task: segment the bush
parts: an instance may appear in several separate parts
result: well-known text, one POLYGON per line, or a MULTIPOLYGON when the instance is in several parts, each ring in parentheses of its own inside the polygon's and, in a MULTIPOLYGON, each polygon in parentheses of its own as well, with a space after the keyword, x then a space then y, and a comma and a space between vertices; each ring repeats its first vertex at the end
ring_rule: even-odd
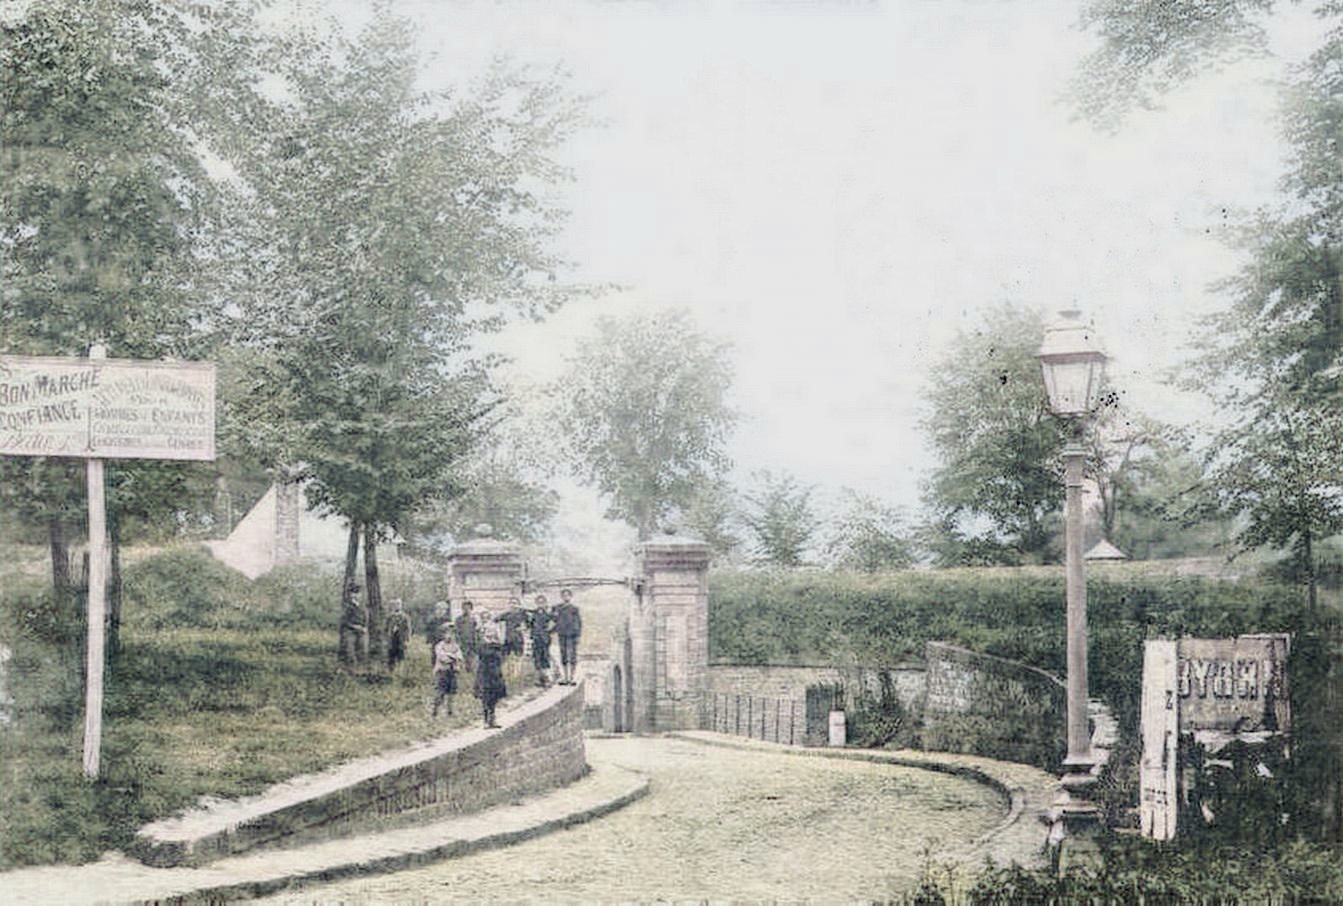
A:
POLYGON ((170 628, 214 628, 243 625, 258 608, 251 580, 215 559, 205 547, 193 545, 173 548, 126 567, 123 572, 123 622, 124 626, 158 630, 170 628))
POLYGON ((1 612, 0 639, 12 646, 30 640, 49 645, 66 646, 83 640, 85 619, 84 593, 83 589, 72 589, 68 595, 56 596, 49 581, 29 577, 6 577, 1 612))
POLYGON ((1343 853, 1328 846, 1296 842, 1275 851, 1264 849, 1249 852, 1242 846, 1213 846, 1204 844, 1155 846, 1143 841, 1120 839, 1103 846, 1099 867, 1072 867, 1061 875, 1053 870, 1030 870, 1019 867, 991 868, 978 875, 964 896, 946 900, 973 906, 1012 906, 1016 904, 1128 904, 1132 903, 1253 904, 1343 903, 1343 853))

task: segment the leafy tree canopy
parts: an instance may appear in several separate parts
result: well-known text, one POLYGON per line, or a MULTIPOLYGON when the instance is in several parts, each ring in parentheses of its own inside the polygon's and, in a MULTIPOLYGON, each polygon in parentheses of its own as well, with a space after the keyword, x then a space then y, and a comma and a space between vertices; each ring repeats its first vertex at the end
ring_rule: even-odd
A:
POLYGON ((598 489, 608 500, 607 516, 627 522, 645 540, 672 514, 686 510, 729 466, 724 446, 737 417, 725 398, 732 374, 727 347, 699 330, 685 311, 671 310, 600 319, 596 333, 578 343, 567 373, 553 388, 562 445, 579 475, 598 489))
POLYGON ((868 572, 912 567, 917 559, 916 544, 906 516, 899 508, 888 506, 876 497, 845 488, 842 492, 842 510, 832 525, 826 547, 834 568, 868 572))
MULTIPOLYGON (((1277 208, 1243 219, 1236 241, 1250 263, 1219 286, 1231 304, 1205 324, 1201 356, 1189 376, 1190 383, 1208 389, 1228 419, 1215 430, 1208 456, 1208 480, 1224 512, 1246 517, 1239 541, 1245 546, 1288 548, 1314 603, 1318 543, 1343 531, 1343 355, 1343 9, 1343 4, 1327 1, 1315 10, 1325 24, 1319 49, 1290 75, 1284 106, 1285 135, 1293 152, 1282 185, 1284 196, 1277 208)), ((1211 3, 1151 4, 1108 0, 1091 4, 1083 21, 1103 38, 1102 47, 1079 75, 1084 112, 1120 115, 1134 103, 1154 100, 1163 88, 1196 75, 1229 51, 1263 50, 1263 17, 1280 5, 1268 0, 1220 0, 1211 3), (1115 89, 1123 84, 1138 85, 1137 93, 1115 89)))
POLYGON ((746 509, 743 517, 753 536, 751 551, 754 561, 760 565, 788 568, 803 566, 806 562, 812 542, 821 527, 811 499, 815 487, 801 484, 792 474, 762 470, 753 474, 756 490, 745 495, 746 509))
POLYGON ((960 333, 934 370, 925 398, 928 413, 922 423, 940 463, 925 486, 924 501, 932 516, 932 543, 939 564, 1039 561, 1054 557, 1052 518, 1061 506, 1063 490, 1059 475, 1059 454, 1066 439, 1064 427, 1050 412, 1036 355, 1044 329, 1043 316, 1037 311, 1002 305, 991 311, 974 331, 960 333))

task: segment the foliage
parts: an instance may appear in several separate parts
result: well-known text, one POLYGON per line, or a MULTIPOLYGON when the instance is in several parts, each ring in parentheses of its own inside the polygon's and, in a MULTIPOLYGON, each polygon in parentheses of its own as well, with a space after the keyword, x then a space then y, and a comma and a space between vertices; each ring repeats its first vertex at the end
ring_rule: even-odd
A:
POLYGON ((915 542, 903 511, 884 504, 877 498, 845 488, 842 492, 843 510, 832 526, 826 546, 828 556, 835 569, 874 572, 884 569, 901 569, 914 565, 916 558, 915 542))
MULTIPOLYGON (((1343 532, 1343 446, 1336 441, 1343 433, 1343 253, 1343 156, 1339 152, 1338 129, 1343 113, 1343 6, 1326 2, 1318 11, 1328 24, 1322 43, 1308 61, 1290 75, 1283 122, 1292 153, 1282 184, 1285 197, 1274 209, 1243 220, 1237 242, 1251 262, 1219 288, 1231 297, 1231 307, 1209 319, 1204 332, 1204 353, 1189 382, 1208 388, 1231 422, 1216 433, 1209 454, 1209 479, 1223 511, 1248 517, 1238 541, 1246 548, 1287 548, 1313 608, 1317 600, 1317 548, 1322 540, 1343 532)), ((1106 0, 1092 4, 1083 21, 1103 37, 1103 45, 1080 74, 1085 112, 1117 117, 1136 101, 1151 101, 1161 89, 1192 77, 1221 55, 1264 47, 1261 18, 1276 5, 1270 0, 1222 0, 1218 3, 1158 5, 1106 0)))
POLYGON ((124 572, 124 592, 128 609, 126 625, 149 630, 176 628, 214 628, 242 625, 259 604, 246 577, 216 559, 202 546, 182 546, 170 549, 126 568, 124 572))
POLYGON ((737 556, 742 544, 740 536, 741 505, 736 490, 724 479, 720 477, 697 488, 681 512, 682 529, 691 536, 707 543, 716 557, 721 561, 731 561, 737 556))
POLYGON ((508 451, 497 447, 479 451, 453 480, 462 489, 459 494, 446 501, 436 501, 420 509, 408 522, 407 538, 418 551, 442 551, 448 544, 472 538, 480 526, 489 525, 491 537, 523 543, 537 543, 547 534, 549 524, 558 510, 559 496, 555 491, 529 478, 524 468, 508 451))
POLYGON ((1258 19, 1261 12, 1274 6, 1274 0, 1214 0, 1191 3, 1151 3, 1140 0, 1085 0, 1081 17, 1082 27, 1099 35, 1103 43, 1084 63, 1071 86, 1080 112, 1095 125, 1113 131, 1134 108, 1154 108, 1163 93, 1238 55, 1262 49, 1266 35, 1258 19))
POLYGON ((576 471, 606 497, 608 517, 625 521, 645 540, 674 513, 686 510, 729 466, 724 445, 736 418, 725 398, 732 374, 726 346, 697 329, 686 310, 666 310, 600 319, 596 333, 580 341, 569 361, 568 373, 553 387, 562 444, 576 471))
POLYGON ((577 105, 555 84, 498 68, 468 96, 418 89, 419 63, 412 24, 380 6, 369 25, 355 37, 296 32, 274 47, 273 66, 285 89, 254 111, 261 127, 236 156, 236 172, 251 194, 238 252, 231 260, 247 290, 230 328, 239 344, 254 347, 239 395, 222 413, 229 433, 264 465, 306 480, 310 505, 343 516, 352 527, 346 575, 353 580, 360 536, 364 541, 370 651, 380 654, 381 592, 375 543, 407 527, 412 512, 431 501, 447 499, 462 491, 460 467, 499 398, 488 380, 493 360, 473 352, 473 340, 516 316, 537 316, 558 306, 573 289, 557 280, 562 263, 547 250, 564 217, 545 192, 566 175, 551 155, 577 123, 577 105))
MULTIPOLYGON (((27 355, 85 355, 91 342, 103 341, 113 357, 198 359, 209 349, 208 323, 217 309, 206 267, 217 248, 220 194, 202 162, 199 145, 214 137, 210 114, 221 99, 246 94, 247 70, 219 62, 252 34, 245 4, 225 2, 207 12, 190 3, 160 2, 38 0, 0 22, 0 65, 4 72, 1 127, 5 175, 0 202, 0 350, 27 355)), ((65 526, 78 523, 85 498, 77 463, 8 456, 0 462, 0 489, 5 505, 50 531, 56 592, 64 593, 65 526)), ((169 513, 185 504, 176 492, 202 467, 176 463, 119 465, 109 490, 108 513, 112 530, 134 530, 137 516, 169 513)))
POLYGON ((1234 553, 1233 526, 1217 509, 1209 487, 1204 478, 1201 458, 1180 445, 1160 442, 1154 445, 1153 454, 1125 478, 1121 489, 1124 505, 1108 538, 1133 559, 1144 560, 1190 556, 1211 552, 1234 553))
POLYGON ((1053 517, 1062 506, 1063 488, 1058 474, 1059 454, 1066 438, 1063 425, 1050 413, 1036 355, 1045 326, 1040 312, 1004 305, 992 310, 973 332, 962 331, 934 370, 925 397, 928 413, 922 424, 940 463, 925 485, 924 500, 932 517, 931 544, 938 565, 1040 562, 1055 559, 1053 517))
POLYGON ((1074 865, 1065 870, 988 866, 967 878, 964 871, 925 871, 919 888, 904 899, 908 903, 944 903, 959 906, 1066 906, 1070 904, 1197 903, 1254 906, 1263 904, 1330 903, 1343 899, 1343 860, 1336 848, 1303 842, 1247 853, 1246 848, 1201 843, 1155 846, 1146 841, 1114 839, 1104 841, 1098 866, 1074 865))
POLYGON ((754 538, 751 551, 754 562, 760 565, 784 568, 795 568, 803 565, 809 553, 812 540, 822 526, 810 501, 815 486, 803 486, 789 473, 775 474, 766 469, 753 473, 756 489, 744 497, 747 505, 743 518, 754 538))

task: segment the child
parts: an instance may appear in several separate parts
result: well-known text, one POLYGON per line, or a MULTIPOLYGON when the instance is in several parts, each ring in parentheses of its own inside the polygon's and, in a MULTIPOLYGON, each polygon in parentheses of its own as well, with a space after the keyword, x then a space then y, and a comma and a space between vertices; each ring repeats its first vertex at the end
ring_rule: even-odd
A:
POLYGON ((436 695, 433 706, 432 717, 436 718, 440 705, 446 700, 447 704, 446 715, 452 715, 452 696, 457 692, 457 671, 463 659, 461 648, 454 636, 454 625, 449 621, 445 621, 441 626, 441 635, 433 650, 433 672, 436 689, 436 695))
POLYGON ((481 703, 485 728, 490 729, 499 727, 495 714, 497 702, 507 695, 502 669, 504 629, 497 621, 492 620, 483 627, 478 653, 478 661, 473 690, 481 703))

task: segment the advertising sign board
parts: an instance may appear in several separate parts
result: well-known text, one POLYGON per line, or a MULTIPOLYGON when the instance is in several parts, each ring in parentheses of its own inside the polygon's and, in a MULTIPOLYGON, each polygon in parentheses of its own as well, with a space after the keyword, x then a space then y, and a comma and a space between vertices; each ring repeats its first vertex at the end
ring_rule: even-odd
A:
POLYGON ((1178 643, 1177 687, 1181 731, 1268 732, 1287 732, 1290 727, 1290 708, 1286 685, 1286 667, 1289 637, 1285 634, 1242 635, 1228 639, 1180 639, 1178 643))
POLYGON ((1291 719, 1286 667, 1291 636, 1279 633, 1247 635, 1224 639, 1147 640, 1144 649, 1142 709, 1142 754, 1140 766, 1140 825, 1143 836, 1166 841, 1175 835, 1180 785, 1180 740, 1184 737, 1213 749, 1235 739, 1260 740, 1290 731, 1291 719))
POLYGON ((15 455, 192 460, 215 459, 215 366, 211 363, 146 361, 99 358, 0 356, 0 454, 15 455))

